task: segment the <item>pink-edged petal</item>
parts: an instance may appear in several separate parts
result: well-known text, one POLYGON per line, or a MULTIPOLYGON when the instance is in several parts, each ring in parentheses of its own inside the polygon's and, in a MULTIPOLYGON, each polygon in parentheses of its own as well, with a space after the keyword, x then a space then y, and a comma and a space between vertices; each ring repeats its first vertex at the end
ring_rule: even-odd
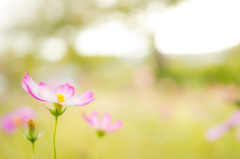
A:
POLYGON ((90 91, 88 91, 83 94, 81 95, 75 95, 70 98, 66 101, 62 103, 63 105, 76 106, 82 106, 86 105, 90 103, 94 100, 96 99, 92 96, 95 95, 90 91))
POLYGON ((45 101, 45 99, 44 99, 38 95, 38 93, 39 85, 36 84, 29 75, 28 73, 25 73, 25 77, 23 77, 23 81, 22 84, 24 91, 25 89, 25 85, 27 88, 27 92, 28 92, 35 98, 41 101, 45 101))
POLYGON ((36 82, 33 81, 31 77, 30 77, 28 73, 25 73, 25 76, 23 77, 23 81, 25 81, 25 84, 29 86, 31 89, 36 90, 38 89, 38 84, 37 86, 36 82))
POLYGON ((116 131, 122 127, 122 122, 120 121, 115 122, 111 127, 110 127, 105 131, 109 132, 113 132, 116 131))
POLYGON ((29 93, 26 82, 23 80, 21 83, 22 88, 27 92, 29 93))
POLYGON ((60 93, 64 96, 65 100, 67 100, 74 95, 75 90, 74 87, 73 87, 67 83, 63 85, 61 85, 57 88, 56 93, 60 93))
POLYGON ((87 100, 93 97, 94 95, 95 94, 91 91, 87 91, 81 95, 83 100, 87 100))
POLYGON ((99 116, 97 112, 92 112, 90 115, 90 120, 91 118, 92 125, 95 129, 99 129, 100 127, 100 125, 99 116))
POLYGON ((6 114, 8 115, 3 116, 1 120, 1 124, 2 130, 6 132, 7 133, 13 133, 15 130, 16 129, 14 120, 13 120, 11 115, 10 114, 6 114))
POLYGON ((83 114, 83 116, 86 122, 95 129, 99 129, 100 124, 99 119, 98 113, 94 112, 92 112, 88 118, 87 115, 83 114))
POLYGON ((110 115, 106 113, 106 114, 103 115, 101 121, 100 125, 100 129, 105 130, 109 128, 112 120, 110 115))
POLYGON ((226 124, 225 123, 218 125, 212 128, 211 128, 208 130, 207 131, 205 135, 205 137, 208 141, 212 142, 215 141, 225 134, 226 132, 229 128, 230 127, 226 124))
POLYGON ((226 122, 226 123, 230 128, 235 126, 239 124, 240 122, 240 111, 239 110, 235 112, 229 117, 229 118, 226 122))
POLYGON ((28 90, 31 95, 36 99, 42 101, 46 101, 48 100, 41 98, 43 97, 40 97, 37 91, 33 91, 31 88, 29 88, 28 84, 27 86, 28 90))
POLYGON ((89 125, 93 125, 92 120, 89 118, 88 117, 86 114, 83 114, 83 117, 85 120, 89 125))
POLYGON ((41 82, 39 85, 38 94, 41 98, 46 100, 47 101, 58 103, 57 97, 54 89, 53 89, 46 84, 41 82))

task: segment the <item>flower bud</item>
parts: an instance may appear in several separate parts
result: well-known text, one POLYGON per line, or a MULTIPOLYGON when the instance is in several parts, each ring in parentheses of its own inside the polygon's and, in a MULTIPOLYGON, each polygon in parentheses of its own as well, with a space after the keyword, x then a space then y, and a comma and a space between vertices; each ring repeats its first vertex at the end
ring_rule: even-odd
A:
POLYGON ((33 119, 29 119, 27 122, 28 126, 29 129, 33 131, 35 130, 36 126, 36 125, 33 119))

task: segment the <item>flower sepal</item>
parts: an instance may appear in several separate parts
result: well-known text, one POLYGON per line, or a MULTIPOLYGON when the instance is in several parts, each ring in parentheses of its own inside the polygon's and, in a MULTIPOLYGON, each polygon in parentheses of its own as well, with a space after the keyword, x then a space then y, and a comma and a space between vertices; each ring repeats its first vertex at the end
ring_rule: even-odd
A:
POLYGON ((22 131, 22 135, 31 142, 33 143, 34 142, 38 139, 42 137, 44 133, 43 131, 39 131, 35 132, 31 130, 27 130, 29 131, 22 131))
POLYGON ((22 135, 28 140, 33 143, 38 139, 42 137, 44 133, 43 131, 38 131, 36 132, 30 129, 26 131, 21 131, 22 135))
POLYGON ((97 134, 100 138, 104 136, 106 135, 104 134, 106 134, 104 130, 97 130, 97 134))
POLYGON ((56 117, 61 116, 67 109, 68 108, 70 107, 68 106, 63 109, 63 106, 57 103, 53 103, 54 107, 53 109, 49 108, 45 106, 44 107, 49 110, 52 115, 56 117))

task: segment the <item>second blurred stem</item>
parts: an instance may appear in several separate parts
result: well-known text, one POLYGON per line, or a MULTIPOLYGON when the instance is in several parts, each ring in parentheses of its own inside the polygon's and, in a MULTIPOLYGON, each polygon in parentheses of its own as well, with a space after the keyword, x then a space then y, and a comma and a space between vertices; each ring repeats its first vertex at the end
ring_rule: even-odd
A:
POLYGON ((33 140, 32 145, 32 151, 33 159, 35 159, 35 152, 36 154, 35 146, 35 142, 33 140))

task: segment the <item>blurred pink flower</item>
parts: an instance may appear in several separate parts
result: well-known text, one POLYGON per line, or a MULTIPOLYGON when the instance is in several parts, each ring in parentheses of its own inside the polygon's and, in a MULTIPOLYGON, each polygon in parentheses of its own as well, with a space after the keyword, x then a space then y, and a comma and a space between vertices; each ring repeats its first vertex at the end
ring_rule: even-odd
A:
POLYGON ((30 119, 34 118, 35 114, 34 110, 27 106, 23 106, 21 107, 16 109, 11 112, 4 115, 1 119, 1 126, 3 130, 4 131, 8 133, 13 133, 17 128, 21 128, 22 127, 27 126, 26 121, 28 121, 30 119))
POLYGON ((122 124, 122 122, 121 121, 117 121, 113 124, 111 126, 112 119, 110 115, 108 114, 107 113, 102 116, 102 119, 99 119, 99 117, 98 113, 94 112, 93 113, 92 112, 88 118, 84 113, 83 116, 84 118, 87 123, 92 127, 97 130, 98 134, 98 135, 103 136, 105 133, 106 132, 108 133, 116 131, 120 128, 121 128, 122 124))
POLYGON ((223 85, 217 84, 219 85, 208 85, 210 86, 206 88, 208 89, 206 90, 209 95, 210 95, 218 101, 222 102, 223 101, 233 103, 237 102, 239 98, 238 92, 239 92, 238 86, 233 84, 227 85, 223 85))
POLYGON ((151 68, 152 67, 146 66, 141 66, 141 67, 137 69, 134 73, 134 84, 138 87, 142 87, 147 86, 153 83, 154 83, 155 79, 154 74, 151 68))
POLYGON ((214 141, 218 139, 222 136, 230 129, 237 126, 240 122, 240 110, 237 111, 231 115, 229 119, 222 123, 216 126, 211 128, 206 132, 205 136, 208 141, 214 141))
POLYGON ((22 81, 22 87, 25 91, 29 93, 35 98, 41 101, 47 101, 55 103, 57 103, 60 105, 77 106, 81 106, 86 105, 90 103, 95 99, 93 96, 94 94, 90 91, 86 91, 84 94, 80 95, 74 95, 75 91, 74 87, 73 87, 67 83, 63 85, 57 86, 59 87, 55 90, 46 84, 42 82, 41 82, 38 84, 36 84, 28 74, 29 73, 25 73, 25 76, 22 81))

